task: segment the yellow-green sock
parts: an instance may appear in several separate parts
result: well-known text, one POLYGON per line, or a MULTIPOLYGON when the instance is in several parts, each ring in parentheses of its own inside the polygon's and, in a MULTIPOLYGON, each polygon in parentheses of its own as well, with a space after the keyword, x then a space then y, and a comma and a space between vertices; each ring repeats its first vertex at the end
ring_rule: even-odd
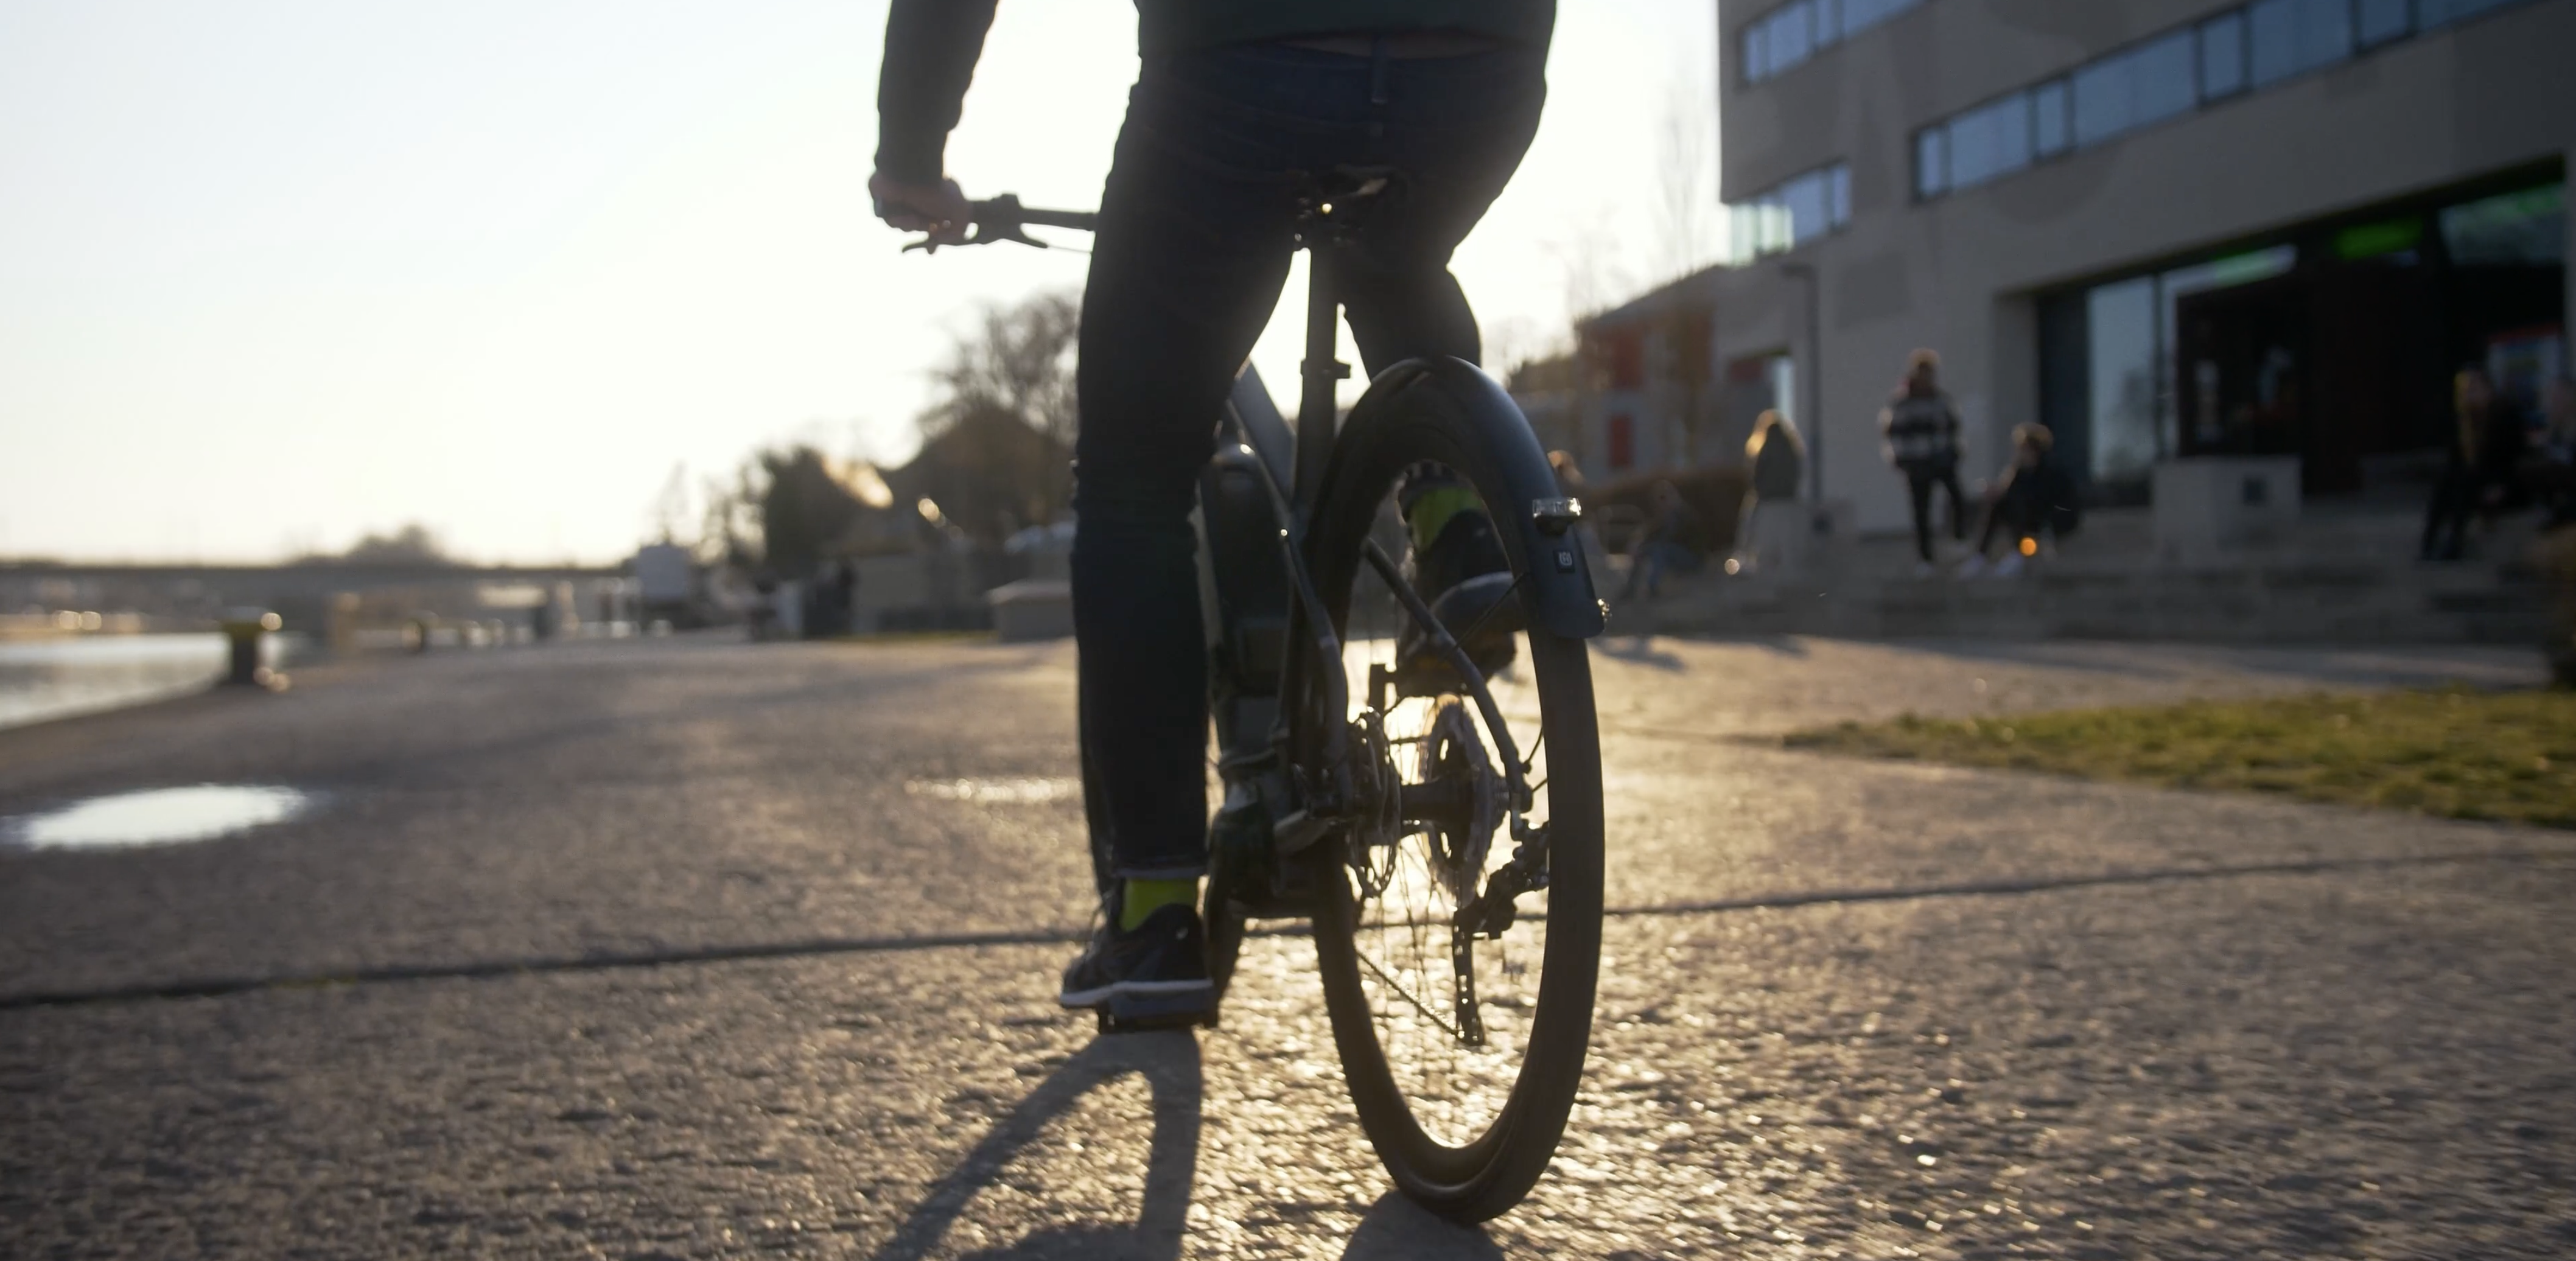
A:
POLYGON ((1480 509, 1483 504, 1472 488, 1463 485, 1436 487, 1425 491, 1409 506, 1405 514, 1415 551, 1419 553, 1428 549, 1448 522, 1461 512, 1480 509))
POLYGON ((1125 881, 1121 901, 1120 932, 1133 932, 1155 911, 1170 905, 1195 906, 1198 898, 1198 880, 1194 878, 1179 879, 1129 879, 1125 881))

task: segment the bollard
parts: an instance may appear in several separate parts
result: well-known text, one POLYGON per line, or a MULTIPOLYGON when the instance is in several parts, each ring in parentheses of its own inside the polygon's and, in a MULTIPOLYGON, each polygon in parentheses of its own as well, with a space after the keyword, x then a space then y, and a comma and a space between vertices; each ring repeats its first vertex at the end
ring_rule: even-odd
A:
POLYGON ((266 686, 269 674, 261 660, 261 648, 266 634, 278 630, 283 623, 277 613, 259 609, 235 609, 227 613, 219 625, 227 638, 229 651, 229 666, 225 681, 227 685, 266 686))

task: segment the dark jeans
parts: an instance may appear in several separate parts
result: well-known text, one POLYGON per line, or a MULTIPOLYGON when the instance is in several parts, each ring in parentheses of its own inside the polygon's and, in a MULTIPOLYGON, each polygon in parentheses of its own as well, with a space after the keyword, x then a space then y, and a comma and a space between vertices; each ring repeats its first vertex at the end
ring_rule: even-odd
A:
POLYGON ((1638 547, 1632 558, 1630 574, 1622 590, 1621 599, 1634 599, 1641 585, 1649 598, 1660 596, 1660 581, 1666 573, 1695 574, 1701 567, 1704 559, 1700 553, 1687 545, 1671 539, 1648 539, 1638 547))
POLYGON ((1388 165, 1401 172, 1344 258, 1340 281, 1349 323, 1371 374, 1405 357, 1480 355, 1476 324, 1447 260, 1512 174, 1534 132, 1544 93, 1544 51, 1514 49, 1426 60, 1368 59, 1273 45, 1226 47, 1148 61, 1133 92, 1105 191, 1080 330, 1076 510, 1072 571, 1083 742, 1095 846, 1105 876, 1163 878, 1197 875, 1205 867, 1207 678, 1191 524, 1196 474, 1211 455, 1215 425, 1232 379, 1276 306, 1289 266, 1300 171, 1323 176, 1344 165, 1388 165))
POLYGON ((2473 516, 2478 512, 2487 483, 2472 471, 2457 467, 2447 469, 2438 481, 2428 508, 2419 551, 2422 558, 2430 560, 2458 560, 2463 555, 2466 530, 2473 516))
POLYGON ((1931 465, 1904 469, 1908 483, 1914 530, 1920 559, 1927 564, 1934 560, 1931 514, 1932 491, 1937 487, 1945 489, 1949 497, 1951 534, 1954 540, 1964 539, 1966 519, 1963 495, 1954 465, 1931 465))
POLYGON ((2030 488, 2024 478, 2017 473, 1985 506, 1974 553, 1978 558, 1987 555, 1998 532, 2003 531, 2008 539, 2015 542, 2023 538, 2036 538, 2048 524, 2048 512, 2040 494, 2030 488))

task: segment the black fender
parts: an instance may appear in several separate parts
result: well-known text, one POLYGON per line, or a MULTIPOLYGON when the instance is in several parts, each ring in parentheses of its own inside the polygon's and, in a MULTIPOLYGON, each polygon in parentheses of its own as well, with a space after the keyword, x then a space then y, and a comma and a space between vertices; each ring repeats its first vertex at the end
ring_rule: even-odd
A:
POLYGON ((1347 453, 1367 450, 1375 431, 1426 410, 1445 418, 1465 434, 1469 445, 1452 460, 1480 484, 1502 486, 1504 502, 1488 502, 1506 548, 1526 578, 1532 624, 1557 635, 1579 639, 1595 638, 1605 630, 1606 610, 1595 591, 1583 547, 1572 532, 1581 508, 1563 496, 1545 453, 1525 416, 1498 383, 1477 367, 1453 356, 1402 361, 1377 375, 1344 420, 1336 440, 1333 465, 1326 473, 1323 495, 1331 496, 1347 453))

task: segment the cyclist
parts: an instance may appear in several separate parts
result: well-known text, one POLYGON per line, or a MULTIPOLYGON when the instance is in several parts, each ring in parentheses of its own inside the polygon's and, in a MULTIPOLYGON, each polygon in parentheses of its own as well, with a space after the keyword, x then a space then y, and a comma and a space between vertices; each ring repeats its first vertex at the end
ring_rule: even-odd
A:
MULTIPOLYGON (((1104 190, 1080 327, 1073 584, 1081 736, 1104 909, 1102 927, 1064 974, 1061 1004, 1104 1008, 1115 995, 1154 996, 1167 1012, 1213 1001, 1196 893, 1206 860, 1207 681, 1190 512, 1230 383, 1268 319, 1288 273, 1299 190, 1345 166, 1385 167, 1397 173, 1341 262, 1347 316, 1368 372, 1417 355, 1479 359, 1479 331, 1447 261, 1517 168, 1538 124, 1555 0, 1138 0, 1141 67, 1104 190)), ((995 0, 892 0, 879 92, 880 140, 870 189, 886 222, 945 243, 963 239, 971 210, 942 158, 995 9, 995 0)), ((1415 579, 1449 626, 1465 625, 1509 588, 1502 550, 1471 491, 1432 470, 1399 493, 1414 540, 1415 579)), ((1469 650, 1482 663, 1508 660, 1509 631, 1469 650)))

